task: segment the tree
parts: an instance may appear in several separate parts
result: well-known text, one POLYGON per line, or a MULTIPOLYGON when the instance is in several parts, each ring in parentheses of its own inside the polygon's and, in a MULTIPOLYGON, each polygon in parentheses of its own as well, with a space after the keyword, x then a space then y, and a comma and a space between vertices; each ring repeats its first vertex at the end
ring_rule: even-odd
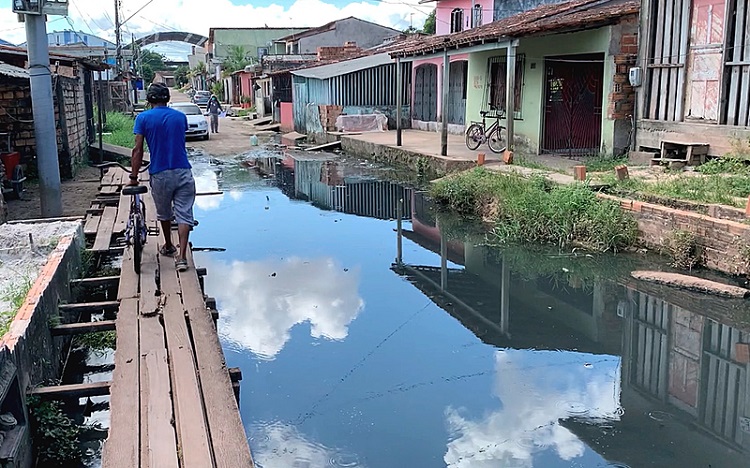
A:
POLYGON ((189 80, 188 77, 190 70, 188 66, 182 65, 177 68, 174 73, 176 82, 178 87, 181 87, 187 84, 189 80))
POLYGON ((429 34, 434 35, 436 31, 436 10, 433 10, 427 17, 423 26, 422 31, 425 34, 429 34))
POLYGON ((228 57, 223 61, 222 68, 225 74, 228 75, 237 71, 242 70, 253 62, 253 57, 249 56, 247 52, 243 46, 230 46, 228 52, 228 57))
POLYGON ((164 63, 165 59, 163 55, 143 49, 145 50, 141 50, 140 59, 143 80, 147 83, 151 83, 153 81, 156 71, 162 71, 168 69, 164 63))

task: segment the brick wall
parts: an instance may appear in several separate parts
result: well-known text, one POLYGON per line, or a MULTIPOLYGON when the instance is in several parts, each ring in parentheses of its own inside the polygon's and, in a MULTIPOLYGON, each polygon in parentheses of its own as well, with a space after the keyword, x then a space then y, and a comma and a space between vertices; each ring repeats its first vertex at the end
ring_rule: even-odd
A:
POLYGON ((621 34, 619 41, 620 49, 618 54, 614 55, 615 69, 615 74, 613 78, 613 85, 609 98, 608 117, 613 120, 625 119, 629 119, 633 112, 635 104, 635 91, 629 82, 629 69, 636 64, 638 48, 638 37, 636 33, 621 34))
MULTIPOLYGON (((53 93, 55 105, 55 122, 57 130, 58 153, 62 178, 71 178, 75 173, 76 168, 85 162, 88 155, 88 139, 83 82, 82 78, 61 77, 55 79, 53 93), (63 113, 64 119, 60 118, 58 95, 62 92, 64 107, 63 113), (61 89, 57 90, 58 85, 61 89)), ((29 82, 24 80, 12 80, 0 84, 0 133, 10 133, 13 150, 21 153, 22 161, 26 166, 27 175, 36 176, 36 144, 34 135, 33 116, 29 82)), ((4 139, 0 145, 5 150, 4 139)))
POLYGON ((619 202, 623 209, 632 213, 638 223, 640 243, 652 249, 661 249, 666 238, 675 230, 685 230, 694 234, 698 248, 702 251, 702 263, 708 268, 730 274, 749 274, 750 225, 733 220, 717 218, 707 214, 672 208, 660 205, 615 197, 599 193, 600 197, 619 202))
POLYGON ((336 131, 335 123, 337 118, 343 113, 343 107, 335 105, 319 105, 320 117, 320 121, 324 131, 328 132, 332 131, 336 131))
POLYGON ((317 52, 318 56, 318 60, 324 61, 331 60, 343 60, 358 55, 362 52, 362 49, 357 46, 356 43, 348 42, 341 47, 318 47, 317 52))

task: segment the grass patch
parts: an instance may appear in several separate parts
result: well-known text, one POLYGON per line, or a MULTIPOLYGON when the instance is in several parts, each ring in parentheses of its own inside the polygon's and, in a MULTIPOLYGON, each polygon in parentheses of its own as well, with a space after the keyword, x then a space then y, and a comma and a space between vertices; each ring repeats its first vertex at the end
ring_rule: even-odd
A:
POLYGON ((467 172, 443 179, 432 185, 432 194, 437 200, 464 214, 481 214, 486 216, 485 207, 492 206, 494 211, 490 216, 495 219, 494 237, 500 244, 517 244, 526 243, 566 245, 578 244, 602 251, 626 248, 635 242, 637 231, 636 222, 630 215, 622 211, 617 203, 599 199, 585 184, 579 183, 562 186, 552 185, 540 176, 528 179, 513 175, 501 175, 492 173, 481 167, 467 172))
POLYGON ((616 166, 622 165, 628 163, 628 157, 623 157, 617 158, 606 156, 600 156, 587 159, 584 163, 588 172, 606 172, 613 171, 616 166))
POLYGON ((551 171, 552 169, 539 162, 535 161, 524 155, 515 155, 514 158, 513 164, 519 166, 534 169, 547 171, 551 171))
POLYGON ((696 266, 700 264, 700 255, 694 234, 689 231, 679 229, 671 232, 664 240, 664 248, 671 258, 671 265, 677 269, 691 270, 696 266))
POLYGON ((0 313, 0 337, 5 335, 9 331, 10 325, 22 306, 34 282, 29 278, 24 278, 20 284, 8 289, 2 293, 2 297, 4 301, 10 304, 10 310, 4 311, 0 313))
POLYGON ((135 137, 133 133, 134 123, 134 119, 129 116, 115 112, 108 112, 106 118, 106 125, 103 131, 109 135, 103 135, 103 140, 105 143, 128 148, 133 148, 135 145, 135 137))

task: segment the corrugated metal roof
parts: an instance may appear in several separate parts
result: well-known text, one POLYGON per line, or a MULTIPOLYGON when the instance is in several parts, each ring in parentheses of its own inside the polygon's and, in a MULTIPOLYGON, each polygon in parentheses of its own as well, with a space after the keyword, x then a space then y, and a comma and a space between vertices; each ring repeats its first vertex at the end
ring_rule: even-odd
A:
POLYGON ((375 55, 371 55, 321 66, 292 71, 291 73, 295 75, 309 78, 322 79, 327 79, 335 76, 339 76, 370 68, 393 63, 393 61, 387 52, 375 55))
POLYGON ((0 63, 0 75, 1 75, 13 78, 25 79, 29 79, 29 75, 28 70, 1 62, 0 63))

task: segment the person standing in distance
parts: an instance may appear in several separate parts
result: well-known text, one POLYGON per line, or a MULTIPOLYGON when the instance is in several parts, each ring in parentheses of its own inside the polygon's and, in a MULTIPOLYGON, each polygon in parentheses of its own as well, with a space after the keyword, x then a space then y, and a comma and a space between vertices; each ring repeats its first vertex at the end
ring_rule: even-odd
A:
POLYGON ((134 127, 135 147, 132 152, 132 171, 130 178, 130 185, 138 185, 138 173, 143 161, 145 139, 150 151, 150 186, 165 243, 160 250, 161 255, 176 256, 176 267, 178 271, 186 271, 188 267, 186 256, 190 231, 194 227, 193 209, 196 193, 196 188, 186 150, 185 135, 188 128, 188 122, 185 114, 167 106, 170 99, 169 87, 161 83, 153 83, 147 91, 147 100, 153 108, 137 116, 134 127), (173 218, 178 223, 179 249, 172 243, 171 228, 173 218))
POLYGON ((212 133, 219 133, 219 114, 224 111, 216 95, 212 95, 207 105, 207 109, 210 115, 210 119, 211 129, 212 133))

